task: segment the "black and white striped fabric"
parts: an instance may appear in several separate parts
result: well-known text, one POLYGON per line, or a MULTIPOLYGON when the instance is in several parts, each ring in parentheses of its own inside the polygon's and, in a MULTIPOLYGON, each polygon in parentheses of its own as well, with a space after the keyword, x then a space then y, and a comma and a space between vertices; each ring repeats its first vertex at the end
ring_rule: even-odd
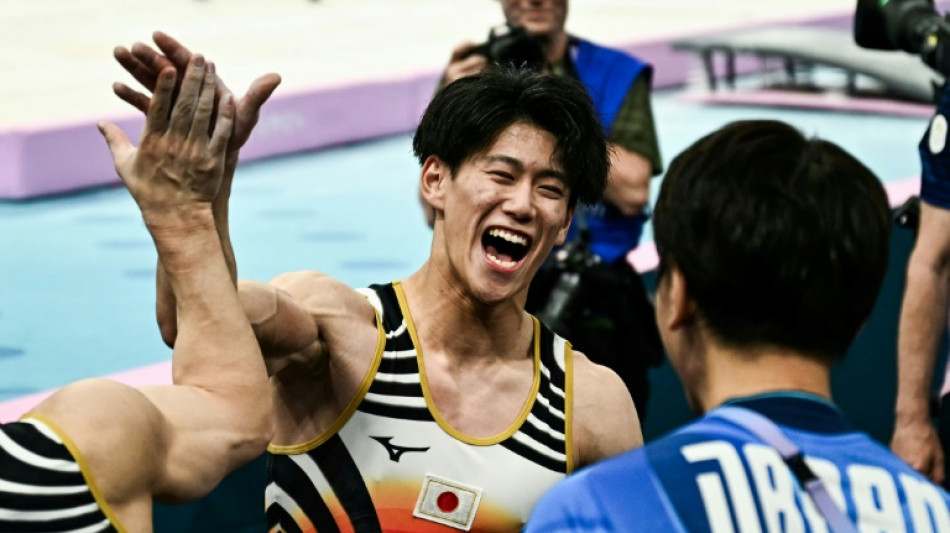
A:
MULTIPOLYGON (((424 396, 416 349, 394 291, 391 285, 384 287, 373 287, 379 298, 383 314, 383 323, 387 333, 386 348, 372 384, 358 410, 390 418, 436 422, 424 396)), ((556 472, 567 472, 565 448, 565 373, 563 365, 564 340, 557 337, 543 325, 539 325, 540 338, 538 360, 539 374, 539 386, 529 415, 514 434, 498 444, 529 460, 556 472)))
POLYGON ((59 436, 40 420, 27 419, 16 423, 0 425, 0 532, 18 532, 22 533, 45 532, 95 533, 117 531, 103 512, 87 484, 79 465, 59 436))
POLYGON ((364 381, 365 394, 341 419, 338 430, 298 446, 271 447, 270 478, 265 497, 270 531, 434 531, 432 524, 413 517, 413 506, 417 503, 426 475, 483 491, 471 531, 519 531, 540 496, 570 471, 570 442, 566 436, 570 426, 569 389, 567 385, 571 358, 569 344, 536 322, 535 389, 517 420, 503 433, 491 438, 474 438, 457 431, 443 420, 427 398, 425 372, 420 370, 422 356, 416 348, 415 329, 407 313, 400 283, 373 286, 364 293, 377 310, 386 336, 385 345, 377 356, 375 369, 364 381))

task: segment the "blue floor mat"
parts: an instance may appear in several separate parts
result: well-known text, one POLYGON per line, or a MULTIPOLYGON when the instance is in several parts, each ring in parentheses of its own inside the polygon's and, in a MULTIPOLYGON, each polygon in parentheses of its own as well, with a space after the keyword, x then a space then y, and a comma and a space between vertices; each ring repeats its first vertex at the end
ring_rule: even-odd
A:
MULTIPOLYGON (((170 352, 161 342, 154 319, 154 250, 131 198, 119 187, 38 200, 0 203, 0 238, 3 244, 0 266, 0 401, 53 388, 80 378, 109 374, 168 359, 170 352)), ((400 278, 414 271, 427 258, 431 235, 424 223, 416 195, 419 167, 411 153, 411 136, 403 135, 359 144, 246 164, 239 169, 232 196, 232 232, 241 277, 265 280, 284 271, 318 269, 355 286, 400 278)), ((787 121, 809 134, 835 141, 859 157, 886 183, 912 177, 920 171, 915 147, 926 125, 925 119, 748 107, 715 107, 681 103, 673 90, 655 95, 654 111, 665 163, 697 138, 734 119, 773 118, 787 121)), ((656 179, 652 190, 655 196, 661 179, 656 179)), ((653 239, 648 226, 644 239, 653 239)))

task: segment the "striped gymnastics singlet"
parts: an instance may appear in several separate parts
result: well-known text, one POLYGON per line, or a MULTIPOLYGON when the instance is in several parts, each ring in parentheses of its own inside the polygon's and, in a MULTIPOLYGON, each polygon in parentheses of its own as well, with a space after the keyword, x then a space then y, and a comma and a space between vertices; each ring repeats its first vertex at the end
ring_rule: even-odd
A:
POLYGON ((572 355, 569 344, 535 321, 533 391, 516 421, 504 432, 492 438, 472 438, 453 429, 443 420, 431 402, 413 323, 408 314, 400 283, 386 285, 376 285, 363 292, 376 309, 385 332, 385 345, 380 349, 356 399, 325 435, 296 446, 272 446, 266 495, 266 511, 270 532, 448 532, 460 530, 483 532, 519 532, 540 496, 572 469, 570 432, 571 420, 572 355))
POLYGON ((115 527, 102 509, 109 509, 97 499, 81 467, 82 462, 72 444, 46 422, 31 416, 18 422, 0 425, 0 532, 65 532, 92 533, 125 531, 115 527))

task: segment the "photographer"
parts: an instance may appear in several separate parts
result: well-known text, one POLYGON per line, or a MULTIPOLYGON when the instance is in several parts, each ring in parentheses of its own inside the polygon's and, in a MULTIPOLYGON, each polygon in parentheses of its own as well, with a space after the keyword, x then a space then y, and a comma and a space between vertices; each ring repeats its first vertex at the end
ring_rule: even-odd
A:
POLYGON ((946 461, 950 415, 946 401, 948 387, 946 381, 941 393, 940 420, 941 439, 938 438, 931 421, 931 386, 938 348, 947 323, 950 288, 950 154, 947 149, 947 118, 950 114, 950 88, 945 86, 930 127, 920 144, 922 171, 920 218, 916 243, 908 263, 904 297, 900 318, 898 342, 898 392, 895 416, 895 427, 891 448, 912 466, 938 483, 947 484, 946 461))
POLYGON ((493 31, 484 44, 467 42, 456 47, 443 74, 442 85, 481 71, 490 62, 507 63, 577 79, 585 85, 595 104, 612 145, 610 176, 603 202, 589 208, 579 208, 564 250, 569 255, 559 262, 554 255, 534 281, 526 309, 542 318, 551 314, 552 293, 566 275, 572 282, 572 295, 558 314, 545 321, 593 360, 618 372, 631 392, 642 420, 648 396, 647 368, 662 361, 662 351, 650 303, 639 276, 626 260, 627 253, 638 245, 647 214, 651 177, 663 171, 650 102, 652 67, 637 58, 568 34, 565 29, 569 0, 500 0, 508 28, 493 31), (589 234, 589 243, 579 243, 581 233, 589 234))
MULTIPOLYGON (((950 85, 945 83, 936 96, 936 111, 926 132, 918 145, 922 169, 916 243, 908 261, 905 287, 898 332, 898 383, 894 431, 890 445, 893 451, 914 468, 936 482, 948 487, 947 453, 950 448, 950 405, 947 400, 950 389, 950 379, 944 376, 939 403, 939 435, 933 424, 932 386, 938 350, 946 331, 950 298, 950 152, 947 148, 948 118, 950 114, 950 85)), ((860 47, 883 50, 902 50, 919 56, 925 64, 945 77, 950 73, 950 23, 936 11, 931 0, 896 0, 880 3, 875 0, 858 0, 854 23, 854 39, 860 47)))

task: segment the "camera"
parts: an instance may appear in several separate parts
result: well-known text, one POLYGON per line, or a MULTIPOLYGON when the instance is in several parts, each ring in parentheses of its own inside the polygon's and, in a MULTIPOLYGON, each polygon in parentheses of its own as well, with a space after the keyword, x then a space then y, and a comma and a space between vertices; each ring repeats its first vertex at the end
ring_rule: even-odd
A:
POLYGON ((590 238, 588 230, 582 228, 580 237, 565 244, 562 248, 555 252, 550 260, 550 264, 545 266, 545 275, 553 280, 549 295, 544 305, 536 314, 538 319, 556 331, 566 331, 569 320, 565 320, 575 302, 583 284, 583 276, 585 272, 602 262, 600 257, 593 253, 590 249, 590 238))
POLYGON ((900 227, 910 229, 916 235, 919 226, 920 214, 920 197, 915 195, 909 198, 898 208, 894 212, 892 217, 895 223, 900 227))
POLYGON ((925 64, 946 77, 950 74, 950 24, 947 17, 942 17, 937 13, 932 0, 858 0, 854 21, 854 37, 857 44, 864 48, 883 50, 900 50, 919 55, 925 64))
POLYGON ((487 57, 490 61, 505 66, 512 66, 518 68, 526 68, 536 71, 540 71, 544 64, 545 59, 543 38, 531 34, 525 28, 508 24, 503 24, 492 28, 486 41, 476 46, 469 51, 466 56, 477 54, 487 57))

